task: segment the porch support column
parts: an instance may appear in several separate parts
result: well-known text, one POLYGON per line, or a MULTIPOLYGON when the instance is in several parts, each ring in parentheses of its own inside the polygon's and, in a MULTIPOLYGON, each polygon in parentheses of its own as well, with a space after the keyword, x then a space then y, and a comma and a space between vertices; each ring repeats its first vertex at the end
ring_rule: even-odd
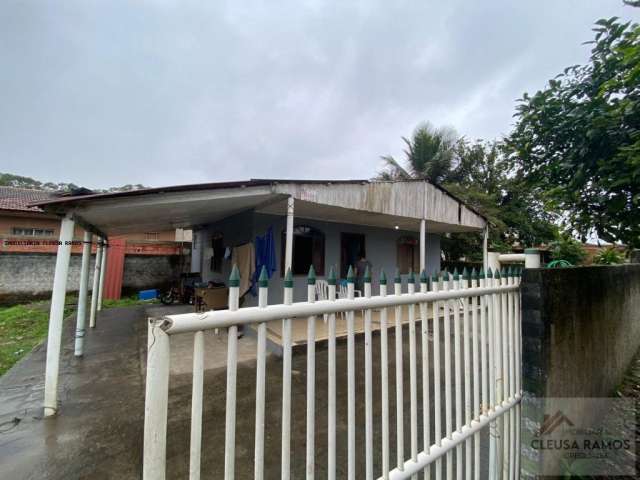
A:
POLYGON ((74 229, 74 221, 68 213, 61 221, 61 226, 52 293, 49 321, 46 363, 44 400, 44 416, 50 416, 55 414, 57 410, 57 394, 60 354, 67 280, 74 229))
POLYGON ((422 219, 420 223, 420 274, 424 271, 426 272, 426 220, 422 219))
POLYGON ((91 255, 91 243, 92 235, 90 231, 85 231, 83 238, 82 261, 81 266, 78 301, 75 340, 75 356, 79 357, 83 355, 84 338, 85 332, 88 290, 89 270, 91 255))
POLYGON ((290 196, 287 200, 287 215, 286 232, 285 255, 285 263, 284 261, 285 271, 283 272, 284 276, 288 270, 292 265, 293 241, 294 212, 294 198, 290 196))
POLYGON ((106 263, 108 251, 108 242, 106 238, 101 239, 103 243, 100 273, 98 295, 97 311, 101 311, 102 307, 103 290, 105 274, 106 274, 106 263))
POLYGON ((484 229, 483 236, 483 268, 485 272, 487 271, 489 266, 488 249, 488 245, 489 227, 488 223, 487 223, 484 229))
POLYGON ((98 239, 96 250, 96 255, 94 269, 94 273, 92 287, 92 292, 90 314, 90 328, 95 328, 95 323, 97 309, 97 305, 99 290, 99 283, 103 249, 102 246, 102 239, 98 239))

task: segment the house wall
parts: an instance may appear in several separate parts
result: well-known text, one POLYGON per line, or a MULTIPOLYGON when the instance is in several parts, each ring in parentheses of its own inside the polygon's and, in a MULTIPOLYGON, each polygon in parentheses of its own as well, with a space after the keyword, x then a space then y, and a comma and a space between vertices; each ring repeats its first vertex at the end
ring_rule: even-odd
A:
MULTIPOLYGON (((194 233, 194 254, 192 260, 192 271, 201 271, 203 281, 214 281, 227 282, 232 266, 230 261, 224 261, 222 272, 218 273, 210 271, 211 237, 215 231, 223 232, 225 245, 232 246, 255 240, 255 236, 264 234, 269 227, 273 227, 277 262, 277 269, 270 281, 269 295, 270 303, 278 303, 282 301, 283 289, 281 266, 282 244, 282 232, 286 227, 286 217, 248 212, 227 218, 221 222, 206 226, 194 233)), ((375 283, 382 268, 391 280, 396 269, 397 241, 402 236, 412 236, 418 239, 418 234, 413 232, 303 219, 295 217, 295 225, 309 225, 322 231, 325 236, 325 275, 333 265, 339 273, 341 242, 341 233, 359 233, 365 235, 365 245, 367 257, 373 268, 375 283)), ((432 272, 440 267, 440 236, 433 234, 427 234, 427 271, 432 272)), ((301 275, 294 278, 294 301, 304 301, 306 297, 306 275, 301 275)), ((257 299, 249 294, 245 300, 245 305, 257 305, 257 299)))

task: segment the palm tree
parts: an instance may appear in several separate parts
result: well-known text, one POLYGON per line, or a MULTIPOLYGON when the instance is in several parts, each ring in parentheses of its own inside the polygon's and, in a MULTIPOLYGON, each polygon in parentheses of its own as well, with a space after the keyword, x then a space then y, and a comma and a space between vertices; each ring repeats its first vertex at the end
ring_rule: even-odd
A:
POLYGON ((414 130, 411 139, 401 137, 406 145, 405 153, 406 157, 404 165, 390 155, 381 157, 385 162, 385 169, 380 175, 380 179, 391 180, 424 179, 437 184, 444 182, 452 171, 456 158, 456 148, 460 140, 454 129, 449 127, 434 128, 430 123, 423 123, 414 130))

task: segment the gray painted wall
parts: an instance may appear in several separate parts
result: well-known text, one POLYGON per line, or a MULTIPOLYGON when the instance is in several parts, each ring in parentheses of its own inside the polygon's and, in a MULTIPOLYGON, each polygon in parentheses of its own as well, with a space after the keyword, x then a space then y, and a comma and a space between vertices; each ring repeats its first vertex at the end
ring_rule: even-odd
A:
MULTIPOLYGON (((210 253, 205 250, 211 246, 211 235, 215 232, 223 232, 225 245, 233 246, 254 240, 256 236, 264 234, 269 227, 273 227, 276 247, 277 269, 270 281, 269 295, 270 303, 278 303, 282 301, 283 291, 282 274, 280 270, 282 233, 286 226, 286 217, 246 212, 205 227, 194 232, 195 237, 192 263, 193 271, 201 271, 204 281, 214 280, 226 283, 232 266, 230 261, 223 262, 223 271, 219 273, 210 271, 210 253)), ((372 264, 374 273, 374 293, 377 292, 377 277, 382 267, 391 278, 396 270, 397 241, 400 237, 409 236, 419 237, 419 233, 396 230, 311 220, 295 217, 295 225, 307 225, 317 228, 325 234, 325 271, 327 275, 332 264, 337 270, 340 263, 341 233, 364 233, 367 258, 372 264)), ((432 272, 440 267, 440 236, 433 234, 427 234, 427 271, 432 272)), ((294 301, 304 301, 306 297, 306 276, 296 276, 294 284, 294 301)), ((244 305, 257 305, 257 299, 248 294, 244 305)))

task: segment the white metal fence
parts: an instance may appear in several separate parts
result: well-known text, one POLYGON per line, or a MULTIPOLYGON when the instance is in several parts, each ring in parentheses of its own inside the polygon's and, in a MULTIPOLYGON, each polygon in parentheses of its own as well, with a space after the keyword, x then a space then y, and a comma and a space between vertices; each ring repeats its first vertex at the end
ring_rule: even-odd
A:
MULTIPOLYGON (((315 278, 310 272, 307 302, 292 303, 292 282, 289 275, 285 281, 284 304, 267 305, 267 275, 261 276, 258 307, 238 308, 238 278, 233 274, 230 280, 229 309, 198 314, 172 315, 149 323, 144 443, 144 479, 165 479, 170 348, 172 334, 192 332, 194 336, 190 458, 190 479, 200 479, 202 440, 204 357, 204 331, 228 328, 224 460, 224 478, 235 479, 236 451, 238 325, 251 325, 257 328, 254 471, 254 478, 264 479, 265 425, 265 374, 267 350, 267 322, 282 321, 282 368, 281 431, 273 434, 281 439, 280 478, 291 478, 292 322, 307 323, 306 372, 306 478, 314 478, 319 453, 315 447, 315 427, 320 421, 327 424, 326 465, 327 478, 336 479, 337 463, 336 392, 336 317, 345 312, 347 332, 347 478, 356 479, 356 463, 364 462, 364 478, 402 479, 415 478, 424 471, 424 478, 509 479, 519 478, 520 443, 521 351, 519 273, 512 269, 501 274, 437 275, 430 279, 421 275, 418 290, 411 280, 403 293, 400 278, 395 278, 392 293, 388 291, 384 273, 379 280, 379 294, 373 297, 371 279, 365 278, 363 297, 354 298, 354 282, 348 284, 349 299, 336 299, 335 279, 329 279, 329 300, 316 301, 315 278), (328 338, 327 405, 326 417, 316 418, 316 317, 327 319, 328 338), (389 330, 395 335, 395 427, 390 424, 390 398, 394 385, 389 378, 389 330), (363 314, 364 371, 356 370, 356 343, 361 337, 355 331, 354 312, 363 314), (409 412, 405 412, 404 355, 403 325, 408 330, 409 360, 409 412), (379 440, 374 443, 373 375, 380 379, 379 406, 374 420, 381 423, 379 440), (379 328, 379 372, 373 372, 373 332, 379 328), (356 378, 364 377, 364 397, 356 398, 356 378), (365 429, 364 444, 356 444, 356 429, 365 429), (406 419, 410 430, 410 444, 404 447, 406 419), (391 442, 395 433, 396 458, 392 458, 391 442), (374 457, 382 468, 374 472, 374 457), (380 321, 374 329, 372 312, 380 321)), ((206 449, 223 447, 209 444, 206 449)))

